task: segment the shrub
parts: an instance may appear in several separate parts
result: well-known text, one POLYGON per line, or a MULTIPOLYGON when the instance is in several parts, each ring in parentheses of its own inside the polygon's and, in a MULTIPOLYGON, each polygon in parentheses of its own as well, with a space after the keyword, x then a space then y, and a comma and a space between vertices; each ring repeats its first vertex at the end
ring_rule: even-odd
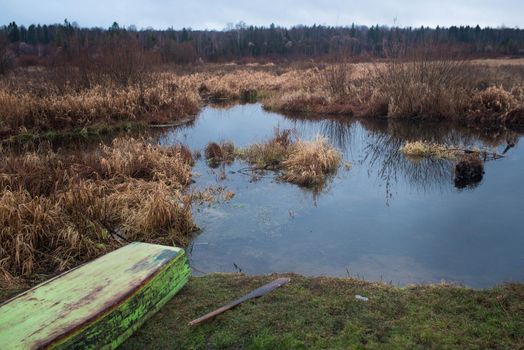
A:
POLYGON ((338 99, 342 99, 350 95, 351 85, 351 76, 353 72, 353 65, 346 63, 339 63, 335 64, 327 65, 324 69, 320 70, 320 80, 323 87, 330 95, 335 97, 338 99))
POLYGON ((485 116, 491 117, 500 115, 509 111, 515 103, 515 99, 511 93, 500 87, 492 86, 475 94, 471 103, 471 109, 475 115, 486 117, 485 116))
POLYGON ((463 114, 467 109, 470 93, 474 86, 470 80, 470 65, 465 61, 455 60, 447 58, 435 59, 424 53, 414 53, 407 61, 395 58, 380 66, 376 66, 371 77, 373 81, 371 90, 375 90, 387 100, 388 108, 387 116, 392 117, 426 117, 451 119, 463 114))
POLYGON ((5 74, 9 72, 14 67, 15 63, 15 57, 13 53, 6 47, 2 48, 0 44, 0 76, 5 74))

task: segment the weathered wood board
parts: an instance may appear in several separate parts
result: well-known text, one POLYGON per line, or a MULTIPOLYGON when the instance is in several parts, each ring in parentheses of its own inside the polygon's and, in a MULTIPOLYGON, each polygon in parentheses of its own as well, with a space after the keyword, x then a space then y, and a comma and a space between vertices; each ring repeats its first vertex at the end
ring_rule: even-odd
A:
POLYGON ((132 243, 128 245, 43 283, 8 301, 0 306, 0 349, 38 349, 42 348, 63 349, 114 349, 128 337, 150 316, 154 313, 181 289, 189 279, 190 271, 184 251, 178 248, 142 243, 132 243))

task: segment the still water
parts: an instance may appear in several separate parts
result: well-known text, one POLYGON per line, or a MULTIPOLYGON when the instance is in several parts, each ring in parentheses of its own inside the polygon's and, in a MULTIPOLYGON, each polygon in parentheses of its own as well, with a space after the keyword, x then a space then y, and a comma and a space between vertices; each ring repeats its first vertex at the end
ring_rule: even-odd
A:
POLYGON ((170 130, 159 139, 161 144, 185 143, 193 150, 203 150, 209 141, 231 141, 240 147, 264 141, 271 137, 276 127, 294 129, 301 138, 309 139, 318 134, 323 135, 344 154, 344 161, 353 165, 348 171, 342 166, 336 175, 319 194, 291 184, 279 182, 271 172, 257 181, 244 173, 235 171, 248 166, 240 160, 222 169, 211 169, 200 159, 193 170, 198 173, 194 187, 200 189, 212 186, 221 186, 236 194, 231 200, 194 207, 195 221, 202 231, 187 248, 194 273, 241 271, 248 274, 263 274, 275 272, 294 272, 306 275, 349 276, 398 284, 441 282, 459 283, 474 287, 487 287, 510 281, 524 282, 524 148, 519 142, 521 135, 508 131, 481 131, 447 123, 405 122, 383 120, 365 121, 320 118, 298 119, 264 111, 258 103, 224 108, 206 107, 191 125, 170 130), (516 144, 507 150, 503 159, 486 162, 484 179, 476 186, 460 190, 453 185, 453 162, 428 160, 414 161, 407 158, 398 150, 406 140, 425 140, 470 147, 479 146, 494 148, 501 154, 509 144, 516 144), (227 178, 220 179, 223 170, 227 178))

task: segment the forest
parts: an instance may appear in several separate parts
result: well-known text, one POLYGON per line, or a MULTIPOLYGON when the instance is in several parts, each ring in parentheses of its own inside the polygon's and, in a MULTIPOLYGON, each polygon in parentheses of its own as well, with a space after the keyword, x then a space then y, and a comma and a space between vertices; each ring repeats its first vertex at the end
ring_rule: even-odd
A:
POLYGON ((266 26, 253 26, 240 22, 235 25, 230 24, 223 30, 194 30, 190 28, 158 30, 150 28, 137 30, 135 26, 124 27, 115 22, 108 28, 84 28, 66 19, 62 24, 32 24, 26 27, 12 22, 0 28, 0 48, 3 70, 15 64, 26 66, 55 63, 58 58, 77 56, 82 52, 92 55, 112 44, 116 37, 132 42, 143 51, 155 55, 160 62, 184 64, 199 62, 220 62, 236 60, 242 62, 270 60, 274 61, 304 59, 338 59, 342 56, 361 61, 384 58, 399 54, 398 48, 411 49, 430 46, 444 49, 455 54, 470 57, 524 56, 524 30, 516 28, 482 28, 478 26, 423 27, 417 28, 408 27, 366 26, 353 24, 349 26, 300 25, 289 28, 274 25, 266 26))

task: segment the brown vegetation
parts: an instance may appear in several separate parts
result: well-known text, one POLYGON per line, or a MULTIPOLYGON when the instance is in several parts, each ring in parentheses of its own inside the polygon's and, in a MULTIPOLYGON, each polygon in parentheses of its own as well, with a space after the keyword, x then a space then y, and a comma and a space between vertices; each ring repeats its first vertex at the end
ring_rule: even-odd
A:
POLYGON ((279 94, 275 94, 264 100, 264 105, 267 109, 285 112, 341 114, 364 117, 425 118, 512 124, 524 124, 519 112, 524 107, 524 97, 522 93, 522 73, 506 66, 486 68, 470 62, 445 58, 435 58, 422 54, 405 59, 391 59, 383 63, 371 64, 355 64, 339 63, 317 68, 301 75, 293 89, 283 89, 279 94), (516 83, 504 73, 507 69, 521 75, 520 83, 516 83))
POLYGON ((243 159, 250 163, 255 170, 282 170, 279 178, 284 181, 315 189, 321 189, 325 184, 328 178, 336 173, 341 161, 341 154, 323 138, 318 137, 311 141, 293 140, 291 136, 291 130, 281 130, 277 129, 273 138, 264 143, 251 145, 240 153, 243 159))
POLYGON ((282 164, 283 168, 283 173, 280 177, 285 181, 297 184, 303 186, 322 186, 325 182, 327 177, 334 174, 337 170, 341 161, 341 154, 330 145, 325 138, 318 137, 312 141, 303 141, 299 140, 294 144, 288 157, 282 164))
POLYGON ((191 214, 191 197, 182 191, 191 181, 191 153, 183 147, 159 148, 134 139, 116 139, 111 146, 103 146, 89 154, 65 154, 44 150, 22 154, 9 153, 0 166, 0 222, 2 226, 0 233, 0 270, 4 277, 28 276, 34 273, 46 273, 60 271, 93 258, 117 247, 125 241, 144 241, 170 244, 183 242, 195 228, 191 214))
POLYGON ((233 143, 229 142, 223 142, 220 144, 214 142, 210 142, 206 147, 204 152, 205 154, 205 158, 210 166, 215 167, 221 164, 230 164, 234 161, 235 157, 235 147, 233 143))
POLYGON ((282 130, 278 129, 275 129, 274 137, 264 143, 254 144, 243 150, 242 155, 243 159, 244 159, 258 170, 274 170, 281 169, 283 161, 288 158, 290 153, 290 146, 294 143, 291 137, 291 130, 287 129, 282 130))
POLYGON ((415 141, 411 142, 407 142, 402 146, 400 150, 407 156, 412 158, 416 158, 429 157, 436 159, 455 159, 460 151, 455 148, 453 148, 443 145, 428 142, 420 141, 415 141))
POLYGON ((154 83, 146 85, 132 85, 121 87, 115 86, 109 83, 76 92, 72 90, 62 93, 56 88, 40 79, 30 80, 27 86, 14 81, 6 81, 4 86, 0 85, 0 136, 4 137, 25 132, 39 133, 47 131, 55 131, 72 130, 98 124, 114 125, 123 122, 161 123, 179 118, 198 111, 200 101, 197 95, 187 86, 187 82, 183 80, 173 80, 165 76, 159 76, 154 83))
POLYGON ((101 54, 100 68, 81 68, 78 63, 67 63, 53 68, 20 69, 0 80, 0 134, 2 138, 20 134, 78 130, 95 125, 115 125, 126 122, 139 123, 166 123, 197 112, 205 101, 246 101, 261 100, 267 109, 285 112, 325 113, 371 117, 376 116, 446 119, 514 125, 523 124, 524 94, 521 79, 515 78, 523 73, 514 65, 489 66, 448 59, 437 59, 423 55, 415 56, 408 60, 393 59, 383 63, 369 64, 336 63, 311 66, 242 66, 232 65, 204 66, 196 72, 184 73, 168 69, 155 72, 144 71, 142 55, 139 50, 136 55, 101 54), (116 62, 122 62, 123 71, 109 74, 116 62))
POLYGON ((469 186, 474 186, 482 180, 484 172, 484 163, 478 154, 465 154, 457 163, 455 167, 455 177, 454 181, 457 188, 463 188, 469 186))

